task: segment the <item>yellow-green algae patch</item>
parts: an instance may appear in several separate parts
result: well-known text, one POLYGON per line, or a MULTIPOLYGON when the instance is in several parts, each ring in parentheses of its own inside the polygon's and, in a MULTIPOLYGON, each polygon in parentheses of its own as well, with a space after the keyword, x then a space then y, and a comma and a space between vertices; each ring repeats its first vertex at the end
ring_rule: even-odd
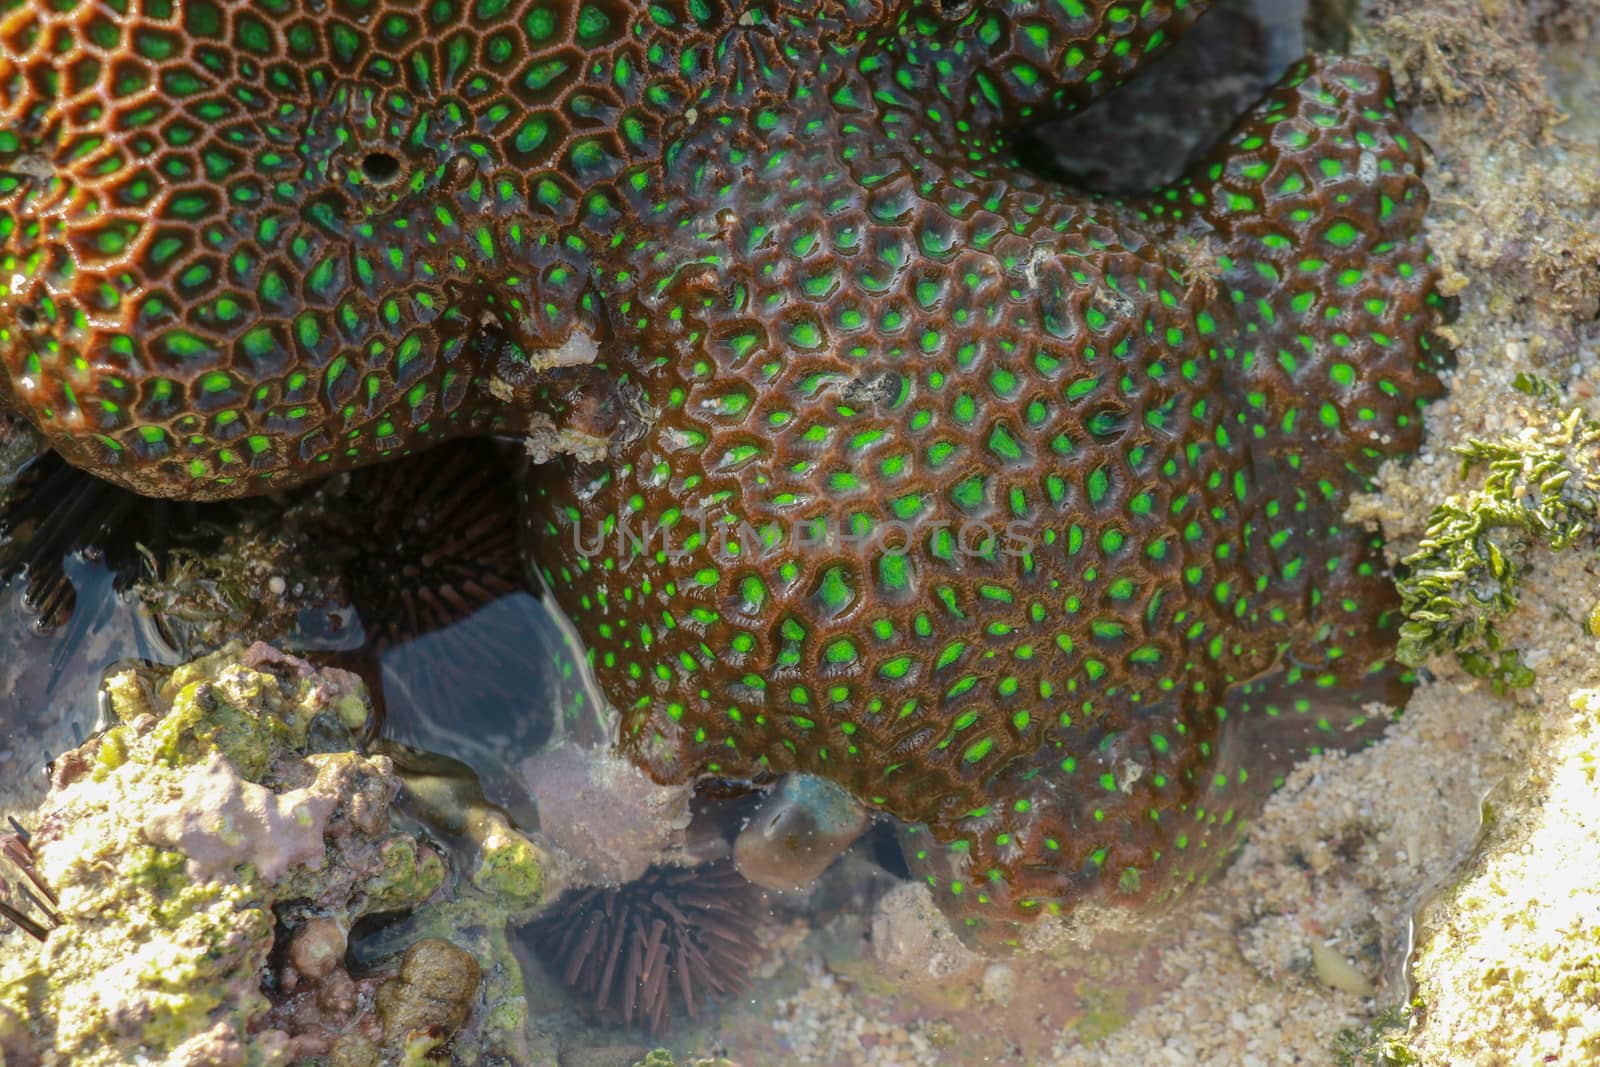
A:
POLYGON ((131 668, 114 673, 105 685, 118 726, 59 760, 51 794, 36 819, 32 844, 37 869, 59 897, 62 922, 36 950, 13 937, 0 968, 0 1041, 27 1046, 47 1064, 116 1065, 146 1061, 170 1064, 278 1064, 291 1060, 290 1035, 260 1025, 270 1007, 260 984, 273 943, 275 903, 310 898, 352 921, 366 911, 414 906, 440 887, 445 872, 438 856, 388 827, 387 806, 397 786, 387 762, 347 753, 307 754, 307 727, 321 715, 336 733, 352 699, 366 702, 359 680, 343 671, 318 671, 266 648, 234 645, 178 669, 131 668))
POLYGON ((1460 879, 1428 908, 1420 929, 1414 974, 1420 1008, 1408 1046, 1425 1063, 1530 1065, 1600 1063, 1600 856, 1600 690, 1580 690, 1570 698, 1575 715, 1554 729, 1529 775, 1495 800, 1484 841, 1460 879))
MULTIPOLYGON (((264 774, 274 755, 286 748, 303 748, 306 729, 314 715, 343 700, 343 693, 338 700, 308 700, 306 694, 295 694, 295 699, 285 699, 272 676, 249 670, 214 672, 214 656, 175 668, 155 696, 170 707, 155 729, 155 738, 161 758, 173 764, 192 762, 213 749, 221 751, 246 779, 256 780, 264 774)), ((116 679, 137 677, 126 671, 116 679)))
POLYGON ((413 916, 410 933, 426 938, 444 938, 472 952, 482 965, 480 1034, 483 1051, 496 1053, 516 1063, 545 1062, 556 1053, 530 1044, 522 967, 508 935, 508 926, 531 918, 545 902, 558 896, 568 875, 541 839, 532 839, 514 827, 505 813, 487 800, 471 768, 450 758, 380 743, 376 746, 392 756, 406 787, 406 808, 439 832, 461 842, 470 857, 450 899, 436 900, 413 916))
POLYGON ((641 1060, 635 1062, 631 1067, 733 1067, 731 1061, 720 1058, 693 1058, 678 1062, 669 1050, 664 1048, 658 1048, 651 1051, 641 1060))

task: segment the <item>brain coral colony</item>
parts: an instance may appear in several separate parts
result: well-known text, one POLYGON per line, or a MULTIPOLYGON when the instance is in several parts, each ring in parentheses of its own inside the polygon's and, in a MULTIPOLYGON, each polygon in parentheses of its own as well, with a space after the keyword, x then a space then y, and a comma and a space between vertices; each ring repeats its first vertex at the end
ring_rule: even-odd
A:
POLYGON ((600 687, 621 714, 621 749, 660 782, 811 775, 907 826, 908 858, 946 912, 979 937, 1013 940, 1029 918, 1079 905, 1157 899, 1211 868, 1242 822, 1241 797, 1273 777, 1258 749, 1302 750, 1409 681, 1391 660, 1398 603, 1372 535, 1341 522, 1344 501, 1385 459, 1418 446, 1420 405, 1439 391, 1419 145, 1397 118, 1385 74, 1351 60, 1305 60, 1184 178, 1141 199, 1113 200, 1074 192, 1020 167, 1015 131, 1082 106, 1135 72, 1211 6, 1207 0, 765 0, 549 0, 107 3, 0 0, 0 394, 71 462, 145 494, 200 499, 260 493, 469 434, 526 434, 538 464, 526 485, 525 549, 584 639, 600 687))

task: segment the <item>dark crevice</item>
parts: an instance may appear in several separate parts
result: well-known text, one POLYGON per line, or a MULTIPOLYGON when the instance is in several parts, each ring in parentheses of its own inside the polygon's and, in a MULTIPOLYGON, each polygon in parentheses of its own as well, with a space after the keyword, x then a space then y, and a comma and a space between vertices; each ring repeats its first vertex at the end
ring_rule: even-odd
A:
POLYGON ((1305 53, 1303 18, 1308 0, 1224 0, 1173 47, 1130 82, 1111 91, 1079 113, 1035 126, 1018 134, 1018 156, 1023 165, 1037 174, 1092 193, 1120 196, 1143 194, 1170 183, 1225 135, 1230 127, 1305 53))
POLYGON ((366 155, 361 164, 364 175, 370 182, 376 185, 389 184, 398 178, 400 173, 400 162, 394 155, 384 152, 373 152, 366 155))
POLYGON ((1359 7, 1357 0, 1310 0, 1305 21, 1308 48, 1319 51, 1344 53, 1350 51, 1354 26, 1357 19, 1359 7))

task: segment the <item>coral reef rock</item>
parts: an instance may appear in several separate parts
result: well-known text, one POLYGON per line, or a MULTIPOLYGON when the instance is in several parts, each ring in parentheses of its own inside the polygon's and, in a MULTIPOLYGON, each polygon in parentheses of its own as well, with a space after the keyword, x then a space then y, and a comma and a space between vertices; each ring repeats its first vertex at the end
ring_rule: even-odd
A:
MULTIPOLYGON (((415 908, 445 883, 445 863, 434 850, 390 826, 390 805, 400 786, 387 759, 356 754, 349 729, 367 719, 366 693, 355 675, 312 667, 263 645, 234 645, 179 668, 130 667, 114 671, 104 684, 115 725, 57 761, 51 791, 33 821, 30 846, 39 878, 56 894, 61 924, 36 946, 12 932, 0 953, 0 1041, 19 1061, 87 1067, 157 1061, 170 1065, 271 1064, 325 1051, 331 1034, 362 1026, 377 996, 379 1050, 396 1057, 402 1041, 387 1021, 407 999, 409 954, 386 1010, 382 984, 353 981, 342 965, 347 932, 363 915, 415 908), (284 971, 275 974, 271 962, 281 907, 303 916, 288 942, 284 971), (298 1025, 306 1015, 279 1010, 294 992, 317 986, 316 1027, 298 1025)), ((438 1045, 461 1023, 473 998, 465 983, 445 998, 451 1008, 428 1019, 438 1045)))

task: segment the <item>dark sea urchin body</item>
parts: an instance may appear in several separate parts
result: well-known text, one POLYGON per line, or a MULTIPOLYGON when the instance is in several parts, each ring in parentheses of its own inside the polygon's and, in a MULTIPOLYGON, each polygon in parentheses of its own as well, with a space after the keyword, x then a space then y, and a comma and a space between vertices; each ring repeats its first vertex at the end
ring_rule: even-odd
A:
POLYGON ((642 877, 622 887, 587 887, 562 896, 529 930, 537 953, 593 1014, 660 1033, 675 1008, 693 1018, 706 1001, 744 988, 762 947, 754 931, 761 915, 761 895, 725 861, 696 867, 651 866, 642 877))
POLYGON ((1385 458, 1417 447, 1420 403, 1440 390, 1427 353, 1434 276, 1421 235, 1420 149, 1396 118, 1384 75, 1350 60, 1307 61, 1187 178, 1140 201, 1096 200, 1027 174, 1006 131, 1080 106, 1125 77, 1209 6, 1204 0, 751 3, 524 0, 0 3, 0 329, 6 398, 74 462, 149 494, 200 497, 250 493, 469 433, 527 431, 556 449, 610 437, 604 462, 558 459, 532 476, 526 525, 540 569, 587 642, 600 685, 623 713, 623 745, 659 779, 763 777, 797 769, 837 781, 867 804, 924 827, 912 860, 948 911, 987 931, 1083 900, 1159 897, 1205 869, 1239 822, 1230 804, 1250 766, 1230 723, 1265 718, 1316 737, 1325 710, 1404 691, 1390 656, 1396 602, 1371 535, 1341 525, 1342 502, 1385 458))

